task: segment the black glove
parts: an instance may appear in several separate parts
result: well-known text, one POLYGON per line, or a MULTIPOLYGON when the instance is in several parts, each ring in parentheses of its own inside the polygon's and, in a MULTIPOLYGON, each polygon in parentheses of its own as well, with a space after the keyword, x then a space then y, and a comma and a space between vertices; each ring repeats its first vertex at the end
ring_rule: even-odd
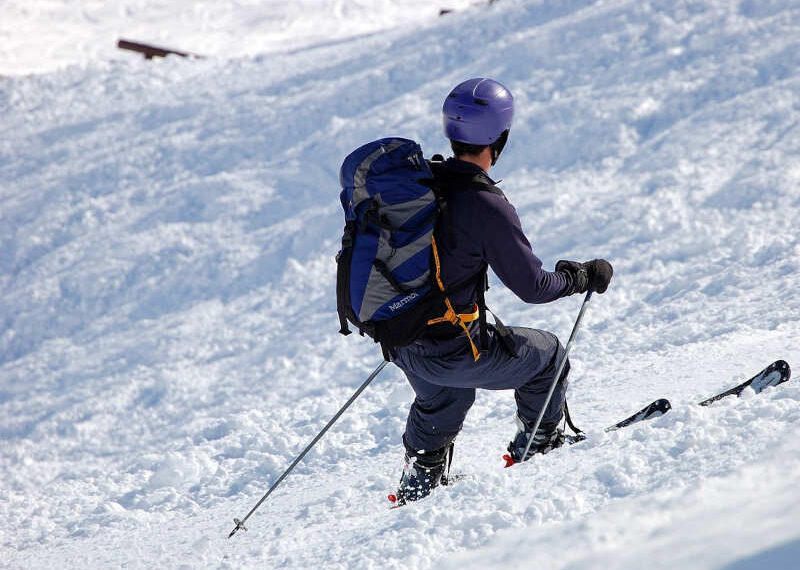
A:
POLYGON ((597 259, 582 263, 573 261, 561 260, 556 264, 555 271, 563 273, 567 277, 570 285, 563 295, 566 296, 578 293, 583 293, 590 289, 600 294, 605 292, 613 275, 613 268, 609 262, 603 259, 597 259))

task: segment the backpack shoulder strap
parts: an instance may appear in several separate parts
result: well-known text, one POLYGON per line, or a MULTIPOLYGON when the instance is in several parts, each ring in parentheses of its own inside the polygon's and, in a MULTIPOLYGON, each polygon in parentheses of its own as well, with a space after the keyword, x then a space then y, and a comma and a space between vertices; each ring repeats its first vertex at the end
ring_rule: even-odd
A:
POLYGON ((476 174, 455 174, 446 170, 444 166, 445 164, 442 155, 436 154, 428 162, 429 167, 433 173, 435 182, 442 191, 459 190, 485 191, 505 197, 504 193, 497 187, 495 182, 484 172, 480 172, 476 174))
POLYGON ((446 241, 449 248, 455 248, 455 236, 453 230, 452 218, 447 203, 446 196, 447 180, 445 176, 443 167, 444 161, 442 155, 436 154, 430 160, 426 161, 433 175, 433 179, 429 183, 433 191, 436 198, 439 218, 444 225, 446 236, 446 241))
POLYGON ((507 201, 507 198, 500 188, 497 187, 495 182, 490 179, 486 174, 481 172, 473 176, 468 183, 468 188, 477 191, 484 191, 501 196, 507 201))
MULTIPOLYGON (((446 228, 446 235, 449 247, 455 248, 455 241, 451 219, 447 206, 446 196, 451 191, 466 191, 487 192, 498 195, 507 200, 506 196, 491 178, 485 173, 455 175, 451 172, 447 172, 444 167, 444 158, 440 155, 434 155, 428 163, 434 178, 433 184, 439 205, 439 210, 446 228)), ((454 287, 448 288, 449 293, 475 283, 479 316, 479 344, 481 353, 488 349, 488 326, 486 313, 491 312, 488 308, 485 301, 485 292, 488 288, 488 266, 484 266, 479 273, 454 287)), ((501 344, 508 354, 513 357, 518 358, 510 332, 493 312, 495 323, 494 327, 500 338, 501 344)))

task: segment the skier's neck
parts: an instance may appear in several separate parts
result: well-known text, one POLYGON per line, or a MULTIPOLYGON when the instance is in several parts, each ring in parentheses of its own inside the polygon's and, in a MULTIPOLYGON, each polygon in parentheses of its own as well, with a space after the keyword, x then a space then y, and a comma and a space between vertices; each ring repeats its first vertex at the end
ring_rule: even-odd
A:
POLYGON ((491 152, 487 146, 481 153, 477 155, 465 154, 456 156, 456 159, 474 164, 480 167, 487 174, 492 165, 492 161, 491 152))

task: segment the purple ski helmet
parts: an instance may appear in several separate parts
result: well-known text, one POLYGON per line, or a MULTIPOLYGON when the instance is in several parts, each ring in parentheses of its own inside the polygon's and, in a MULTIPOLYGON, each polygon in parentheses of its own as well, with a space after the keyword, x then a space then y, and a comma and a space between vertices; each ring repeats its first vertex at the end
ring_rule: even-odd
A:
POLYGON ((498 82, 487 78, 474 78, 465 81, 456 86, 447 97, 443 105, 443 123, 445 135, 451 140, 474 145, 491 145, 506 137, 512 122, 514 110, 513 97, 508 89, 498 82))

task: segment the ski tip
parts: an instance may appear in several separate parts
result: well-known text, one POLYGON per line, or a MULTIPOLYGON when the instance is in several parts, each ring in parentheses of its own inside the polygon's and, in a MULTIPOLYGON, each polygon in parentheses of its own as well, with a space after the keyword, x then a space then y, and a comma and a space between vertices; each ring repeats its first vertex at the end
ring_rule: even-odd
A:
POLYGON ((517 462, 508 454, 506 454, 502 457, 504 461, 505 459, 506 465, 503 467, 508 468, 514 465, 517 462))

